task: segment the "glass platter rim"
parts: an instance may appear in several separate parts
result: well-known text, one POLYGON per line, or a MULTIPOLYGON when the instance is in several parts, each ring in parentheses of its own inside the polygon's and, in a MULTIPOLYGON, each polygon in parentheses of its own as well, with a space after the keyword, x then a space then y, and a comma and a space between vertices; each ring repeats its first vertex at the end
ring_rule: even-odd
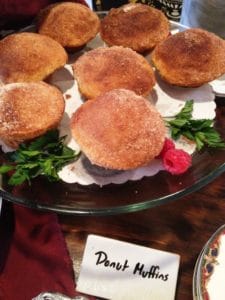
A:
POLYGON ((86 216, 89 215, 96 216, 117 215, 127 213, 136 212, 154 207, 168 203, 179 199, 193 192, 197 191, 211 182, 223 173, 225 172, 225 162, 214 170, 200 179, 193 185, 187 188, 165 196, 133 204, 121 205, 122 206, 111 207, 103 208, 105 207, 95 209, 91 208, 91 209, 86 208, 80 209, 62 208, 64 207, 59 208, 52 206, 35 203, 35 206, 32 202, 28 202, 22 198, 16 197, 4 190, 0 189, 0 197, 5 200, 31 208, 34 208, 38 210, 47 211, 65 214, 72 215, 82 215, 86 216))
POLYGON ((72 209, 64 208, 59 209, 59 208, 46 205, 39 204, 33 205, 33 202, 30 202, 30 206, 26 200, 26 205, 22 198, 15 197, 10 193, 0 189, 0 197, 5 200, 30 207, 31 208, 35 208, 39 210, 43 210, 66 214, 79 215, 113 215, 134 212, 147 209, 158 206, 158 201, 161 201, 160 205, 165 204, 177 200, 182 197, 194 192, 198 190, 211 182, 219 176, 225 171, 225 161, 223 164, 213 171, 207 175, 203 177, 193 185, 187 188, 165 196, 154 199, 141 202, 135 204, 130 204, 119 206, 106 208, 90 209, 85 208, 81 209, 77 209, 73 211, 72 209))
MULTIPOLYGON (((122 214, 132 212, 148 209, 156 206, 171 202, 198 190, 211 182, 225 171, 225 156, 224 161, 218 166, 189 186, 176 191, 172 193, 150 199, 144 199, 137 203, 126 204, 117 206, 113 206, 97 208, 81 208, 61 206, 57 206, 45 204, 29 201, 21 197, 17 197, 13 195, 9 192, 4 190, 5 189, 0 188, 0 197, 8 201, 25 206, 36 209, 45 211, 49 211, 58 213, 74 215, 97 215, 101 216, 122 214)), ((184 29, 189 28, 179 23, 170 20, 171 26, 174 26, 178 28, 184 29)), ((104 15, 108 12, 100 11, 96 13, 100 15, 104 15)), ((23 29, 20 31, 24 31, 33 27, 33 24, 23 29)))

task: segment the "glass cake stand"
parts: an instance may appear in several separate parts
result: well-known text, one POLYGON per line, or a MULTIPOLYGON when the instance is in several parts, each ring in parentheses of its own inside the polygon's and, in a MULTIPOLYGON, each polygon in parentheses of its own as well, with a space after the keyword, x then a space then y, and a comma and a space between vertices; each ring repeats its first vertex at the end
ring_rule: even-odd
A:
MULTIPOLYGON (((186 195, 194 192, 212 181, 225 171, 225 150, 213 149, 193 154, 193 163, 191 167, 185 174, 178 176, 174 176, 165 171, 161 171, 155 175, 150 177, 145 177, 136 181, 128 181, 122 184, 109 184, 102 187, 95 184, 84 186, 76 183, 70 184, 63 182, 51 183, 41 177, 33 180, 31 185, 25 184, 15 187, 8 186, 4 177, 1 184, 0 195, 3 199, 32 208, 66 214, 83 215, 111 215, 132 212, 150 208, 156 206, 181 198, 186 195)), ((225 141, 225 98, 216 98, 217 107, 216 112, 215 126, 225 141)), ((172 30, 177 31, 183 30, 186 28, 177 23, 171 22, 172 30)), ((3 159, 3 153, 1 153, 0 158, 3 159)))

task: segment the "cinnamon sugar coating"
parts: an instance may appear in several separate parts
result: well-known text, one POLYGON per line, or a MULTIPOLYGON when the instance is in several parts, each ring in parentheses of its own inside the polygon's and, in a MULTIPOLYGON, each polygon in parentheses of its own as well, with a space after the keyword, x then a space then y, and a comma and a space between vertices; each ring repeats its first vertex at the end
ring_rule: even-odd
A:
POLYGON ((23 141, 35 138, 49 130, 57 127, 63 116, 65 105, 62 93, 55 87, 42 82, 37 82, 35 83, 16 83, 8 84, 0 88, 0 138, 7 144, 11 146, 16 146, 23 141))
POLYGON ((77 61, 73 65, 74 76, 77 80, 79 89, 82 95, 86 98, 94 98, 104 92, 114 89, 123 88, 131 90, 140 95, 148 95, 152 89, 155 83, 155 77, 152 68, 145 58, 131 49, 118 46, 111 47, 103 47, 97 48, 86 53, 79 57, 77 61))
POLYGON ((85 102, 73 115, 71 121, 71 127, 72 135, 79 145, 84 153, 92 163, 110 169, 125 170, 134 168, 148 164, 151 160, 159 154, 163 146, 166 131, 163 119, 153 105, 143 97, 137 95, 131 91, 123 89, 116 89, 105 93, 90 101, 85 102))
POLYGON ((169 34, 169 21, 163 13, 159 10, 144 4, 136 3, 131 3, 122 6, 118 8, 112 8, 109 12, 107 16, 101 21, 100 33, 103 40, 110 46, 114 45, 118 45, 126 47, 129 47, 138 52, 144 52, 152 49, 159 43, 165 39, 169 34))
POLYGON ((61 3, 49 5, 40 12, 37 19, 37 28, 39 33, 46 35, 54 39, 60 43, 63 47, 70 48, 77 48, 82 46, 95 37, 99 30, 100 25, 100 21, 96 13, 86 6, 78 3, 66 2, 61 3))
POLYGON ((225 41, 214 34, 204 30, 196 28, 192 29, 189 29, 171 36, 155 48, 152 54, 152 59, 155 66, 164 80, 173 85, 188 87, 197 87, 205 83, 207 83, 217 78, 225 73, 225 41))
POLYGON ((23 82, 28 82, 44 80, 48 76, 58 69, 66 64, 68 57, 63 47, 51 38, 36 33, 24 32, 10 35, 0 41, 0 82, 4 83, 23 82))

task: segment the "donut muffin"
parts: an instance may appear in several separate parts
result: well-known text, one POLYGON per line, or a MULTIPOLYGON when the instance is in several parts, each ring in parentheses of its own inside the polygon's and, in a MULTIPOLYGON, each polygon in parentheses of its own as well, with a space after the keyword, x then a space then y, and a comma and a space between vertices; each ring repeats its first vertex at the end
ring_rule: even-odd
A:
POLYGON ((0 137, 7 145, 15 147, 21 142, 32 139, 47 132, 48 130, 56 128, 61 120, 64 112, 65 103, 62 93, 55 87, 43 82, 37 82, 33 83, 14 83, 8 84, 0 88, 0 137))
POLYGON ((152 60, 157 70, 164 80, 171 84, 186 87, 198 87, 215 79, 225 73, 225 41, 214 34, 202 29, 193 28, 195 29, 189 29, 171 36, 155 48, 152 54, 152 60))
POLYGON ((12 34, 0 41, 0 83, 26 82, 41 81, 58 69, 66 64, 68 56, 63 47, 57 42, 46 36, 35 33, 27 32, 12 34))
POLYGON ((90 161, 94 164, 108 169, 125 170, 131 169, 148 164, 153 159, 159 154, 162 149, 164 142, 166 130, 163 119, 153 105, 143 97, 137 95, 131 91, 123 89, 116 89, 105 93, 97 97, 91 101, 86 101, 73 115, 71 121, 71 127, 72 135, 90 161))
POLYGON ((83 46, 89 41, 94 38, 99 30, 100 25, 100 21, 96 13, 86 6, 78 3, 66 2, 62 2, 64 3, 50 5, 44 9, 40 12, 37 18, 37 29, 40 34, 46 35, 54 39, 60 43, 64 47, 70 49, 75 49, 83 46))
POLYGON ((124 46, 125 47, 129 47, 138 52, 143 52, 148 51, 152 49, 159 43, 165 39, 169 34, 169 21, 166 17, 161 11, 147 5, 141 4, 134 4, 130 3, 132 4, 127 4, 118 8, 114 8, 110 10, 108 15, 101 21, 101 25, 100 30, 101 37, 109 46, 116 45, 124 46))
POLYGON ((74 75, 78 83, 78 86, 81 93, 85 98, 94 98, 104 92, 114 89, 123 88, 132 90, 138 94, 146 96, 150 93, 155 83, 155 76, 152 68, 145 58, 131 49, 118 46, 111 47, 103 47, 97 48, 86 53, 79 57, 77 61, 73 65, 74 75))

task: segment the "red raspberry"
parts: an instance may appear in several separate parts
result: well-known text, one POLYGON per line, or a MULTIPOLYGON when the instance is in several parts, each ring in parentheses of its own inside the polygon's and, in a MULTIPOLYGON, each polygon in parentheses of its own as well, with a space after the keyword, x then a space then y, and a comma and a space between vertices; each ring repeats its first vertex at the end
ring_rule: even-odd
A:
POLYGON ((167 138, 165 138, 164 144, 162 149, 160 153, 156 158, 162 158, 164 157, 166 152, 171 149, 175 149, 175 145, 173 141, 171 139, 167 138))
POLYGON ((163 159, 163 165, 166 170, 172 174, 176 175, 184 173, 190 166, 192 162, 192 157, 186 152, 180 149, 170 149, 164 154, 163 159))

